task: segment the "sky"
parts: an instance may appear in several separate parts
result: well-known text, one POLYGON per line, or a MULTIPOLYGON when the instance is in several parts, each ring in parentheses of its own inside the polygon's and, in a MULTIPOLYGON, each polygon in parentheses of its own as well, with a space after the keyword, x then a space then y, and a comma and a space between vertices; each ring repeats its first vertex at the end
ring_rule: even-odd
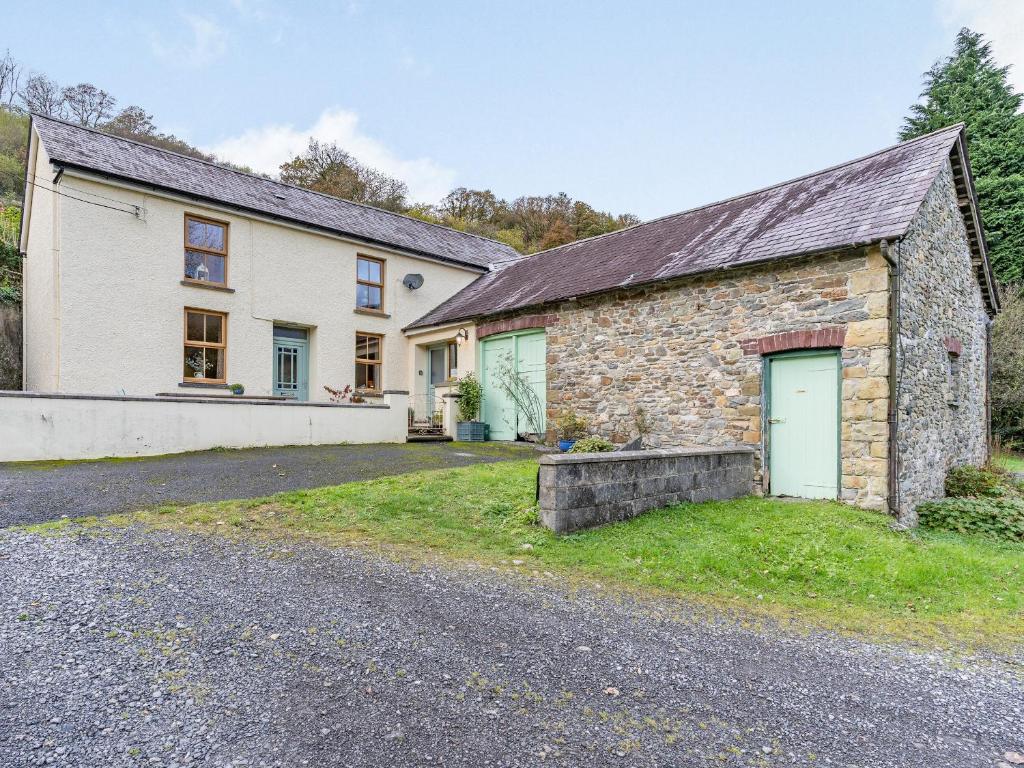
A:
POLYGON ((629 212, 647 219, 729 197, 848 160, 892 144, 909 105, 919 97, 922 73, 951 51, 956 30, 965 25, 986 34, 1019 90, 1024 90, 1024 0, 720 0, 716 2, 499 2, 456 0, 434 3, 379 0, 304 3, 264 0, 50 2, 14 2, 5 8, 0 45, 26 66, 66 84, 89 81, 115 94, 121 106, 137 103, 153 114, 156 125, 228 160, 270 173, 304 147, 310 134, 339 144, 361 161, 406 181, 415 201, 435 203, 452 187, 490 188, 501 197, 563 192, 613 213, 629 212))

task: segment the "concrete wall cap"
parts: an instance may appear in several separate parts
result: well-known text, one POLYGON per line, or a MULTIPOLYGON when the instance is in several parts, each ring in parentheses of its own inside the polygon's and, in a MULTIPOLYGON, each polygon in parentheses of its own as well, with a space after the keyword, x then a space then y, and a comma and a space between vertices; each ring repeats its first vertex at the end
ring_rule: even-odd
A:
POLYGON ((236 398, 232 396, 205 397, 167 396, 155 396, 151 397, 135 396, 76 394, 66 393, 47 393, 16 391, 0 391, 0 398, 17 398, 63 400, 82 400, 136 402, 182 403, 199 404, 228 404, 239 406, 309 407, 332 408, 377 409, 386 410, 392 408, 387 404, 361 404, 282 400, 263 400, 236 398))
POLYGON ((633 451, 621 451, 597 453, 586 453, 572 454, 568 453, 554 454, 546 454, 539 459, 540 463, 550 465, 596 463, 601 462, 605 463, 628 462, 649 459, 721 454, 754 454, 755 448, 745 446, 724 446, 722 447, 686 447, 653 449, 633 451))

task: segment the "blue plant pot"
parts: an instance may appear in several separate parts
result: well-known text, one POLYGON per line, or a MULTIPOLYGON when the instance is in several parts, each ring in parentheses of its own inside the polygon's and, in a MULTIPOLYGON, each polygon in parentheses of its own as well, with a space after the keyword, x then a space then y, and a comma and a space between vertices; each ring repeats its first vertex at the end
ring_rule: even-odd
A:
POLYGON ((456 431, 456 437, 458 441, 485 441, 487 438, 487 425, 482 422, 457 422, 456 431))
POLYGON ((573 439, 571 440, 559 440, 558 445, 559 449, 563 452, 567 452, 573 447, 577 440, 573 439))

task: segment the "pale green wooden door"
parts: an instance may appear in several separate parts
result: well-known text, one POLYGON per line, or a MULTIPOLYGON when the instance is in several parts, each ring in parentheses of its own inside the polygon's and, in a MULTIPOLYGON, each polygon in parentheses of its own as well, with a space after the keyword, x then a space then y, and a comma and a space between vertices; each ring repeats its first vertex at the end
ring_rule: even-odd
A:
POLYGON ((517 347, 516 359, 518 372, 530 385, 536 397, 537 411, 534 417, 535 424, 522 413, 518 414, 518 432, 544 434, 546 403, 546 335, 542 332, 538 333, 520 335, 516 337, 517 347))
POLYGON ((544 433, 545 425, 546 399, 546 335, 541 331, 487 339, 481 342, 481 359, 480 376, 483 389, 482 419, 489 425, 491 440, 515 440, 519 434, 534 432, 544 433), (536 413, 532 419, 514 404, 500 385, 500 372, 503 367, 508 367, 525 380, 536 395, 536 413))
POLYGON ((304 329, 274 326, 273 343, 273 394, 303 401, 308 400, 308 334, 304 329))
POLYGON ((810 498, 836 498, 838 494, 839 451, 839 372, 838 357, 834 352, 820 354, 784 356, 769 359, 769 442, 770 492, 774 495, 810 498))
POLYGON ((481 361, 482 407, 483 421, 489 425, 489 435, 491 440, 516 440, 516 415, 514 405, 498 384, 498 370, 507 359, 513 359, 515 348, 514 337, 484 340, 481 345, 481 361))

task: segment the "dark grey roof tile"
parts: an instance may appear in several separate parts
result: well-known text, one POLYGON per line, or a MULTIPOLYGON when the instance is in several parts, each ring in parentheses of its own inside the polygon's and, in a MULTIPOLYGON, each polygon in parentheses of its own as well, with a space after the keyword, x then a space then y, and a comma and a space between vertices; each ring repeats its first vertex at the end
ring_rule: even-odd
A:
POLYGON ((889 148, 869 156, 752 193, 640 224, 620 231, 572 243, 526 257, 483 276, 412 325, 417 327, 464 320, 624 287, 811 253, 864 245, 903 235, 963 129, 959 125, 889 148))

